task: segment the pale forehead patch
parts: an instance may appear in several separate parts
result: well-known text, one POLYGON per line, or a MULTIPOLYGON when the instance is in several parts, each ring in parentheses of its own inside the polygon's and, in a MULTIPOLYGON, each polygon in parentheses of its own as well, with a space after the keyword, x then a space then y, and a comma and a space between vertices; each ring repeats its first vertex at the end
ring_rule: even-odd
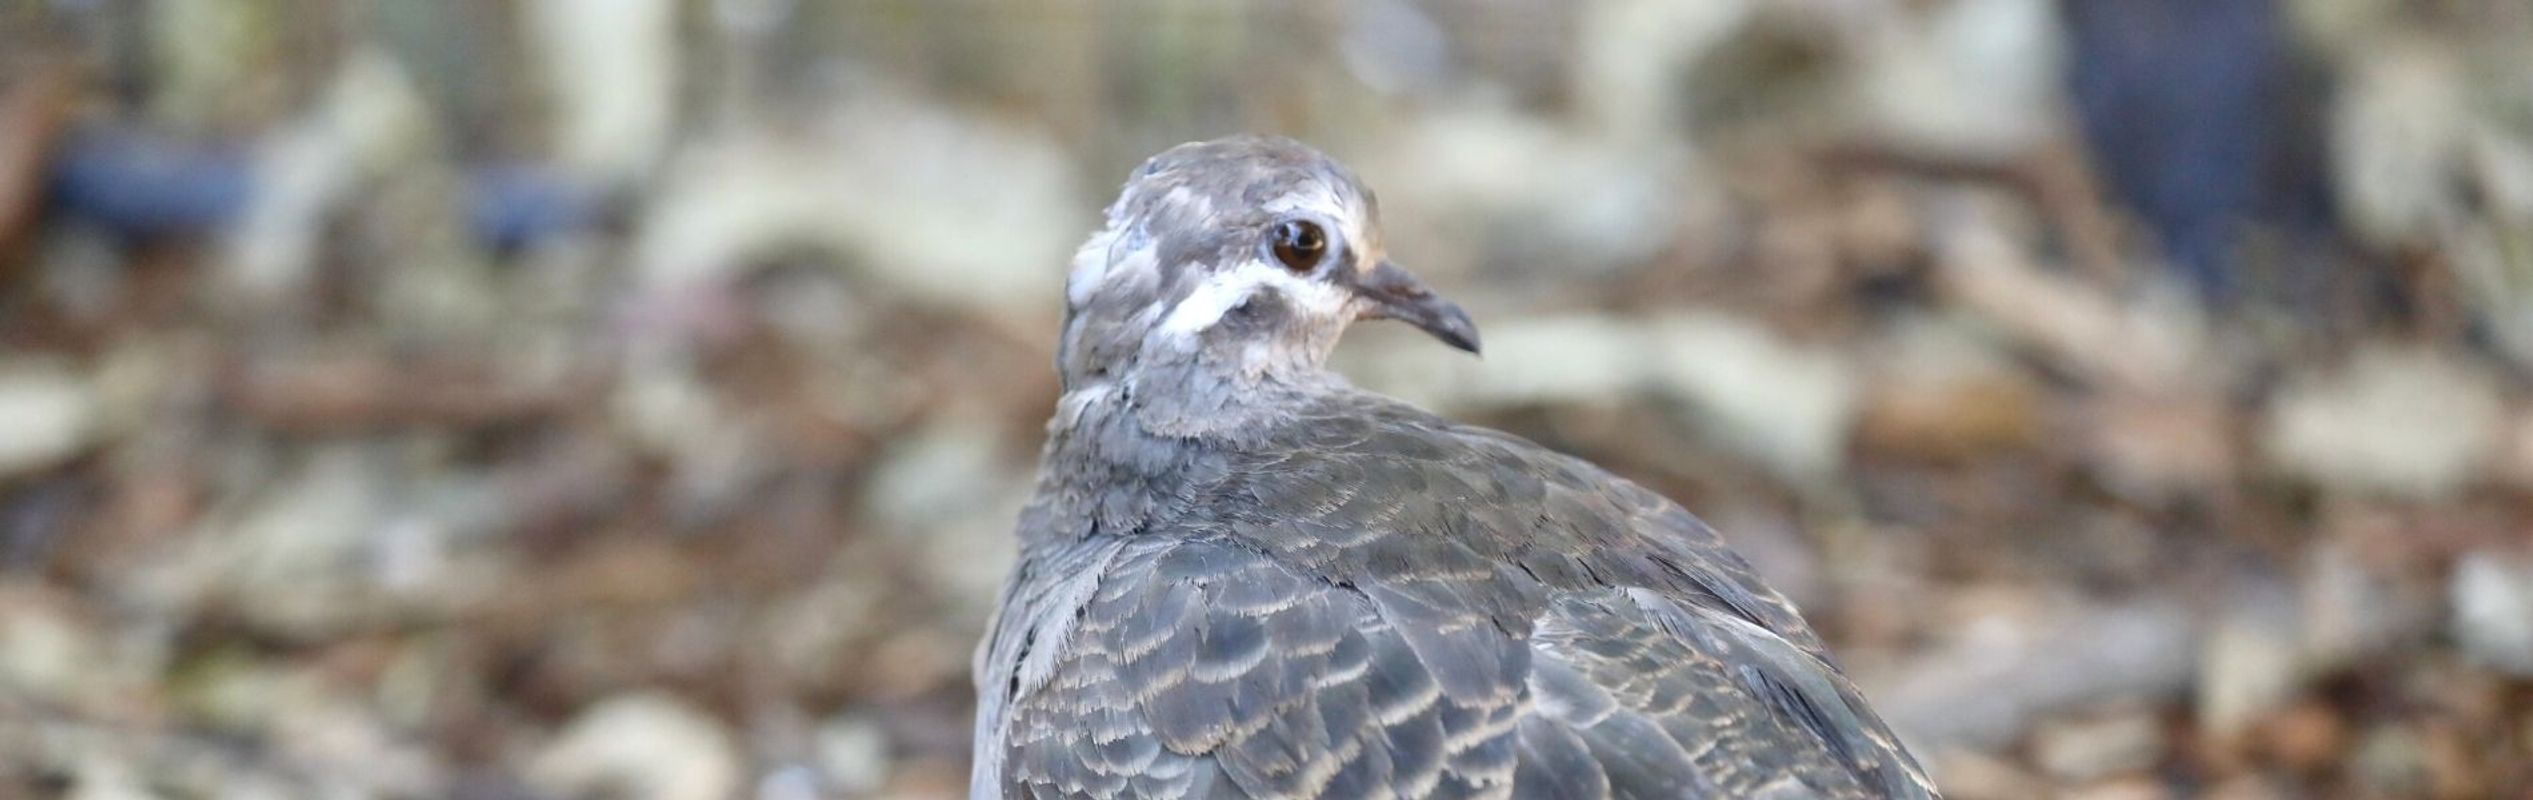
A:
POLYGON ((1351 221, 1361 215, 1357 202, 1349 194, 1336 191, 1327 183, 1320 181, 1308 181, 1296 185, 1292 191, 1282 193, 1270 199, 1261 206, 1263 211, 1281 215, 1304 214, 1324 214, 1351 221))
POLYGON ((1150 239, 1122 225, 1112 225, 1096 233, 1077 250, 1067 281, 1067 301, 1070 307, 1080 308, 1104 290, 1109 283, 1140 279, 1146 286, 1157 282, 1158 271, 1157 259, 1150 239))
POLYGON ((1162 197, 1162 205, 1166 207, 1176 207, 1190 219, 1210 219, 1215 211, 1212 199, 1205 194, 1188 185, 1174 186, 1162 197))
POLYGON ((1073 258, 1067 281, 1067 301, 1070 307, 1079 307, 1086 303, 1104 279, 1110 264, 1110 250, 1119 235, 1113 225, 1096 232, 1078 248, 1073 258))

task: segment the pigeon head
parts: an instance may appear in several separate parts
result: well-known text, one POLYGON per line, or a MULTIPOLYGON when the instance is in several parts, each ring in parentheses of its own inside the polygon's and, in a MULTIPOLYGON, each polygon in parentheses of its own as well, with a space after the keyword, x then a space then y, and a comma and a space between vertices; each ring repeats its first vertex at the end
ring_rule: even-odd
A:
POLYGON ((1068 390, 1149 372, 1197 369, 1246 383, 1299 383, 1315 378, 1344 328, 1358 319, 1403 320, 1462 350, 1478 351, 1478 333, 1467 314, 1385 256, 1374 197, 1350 171, 1299 142, 1277 138, 1237 137, 1178 146, 1155 156, 1136 169, 1106 216, 1106 224, 1076 254, 1068 280, 1066 324, 1058 363, 1068 390))

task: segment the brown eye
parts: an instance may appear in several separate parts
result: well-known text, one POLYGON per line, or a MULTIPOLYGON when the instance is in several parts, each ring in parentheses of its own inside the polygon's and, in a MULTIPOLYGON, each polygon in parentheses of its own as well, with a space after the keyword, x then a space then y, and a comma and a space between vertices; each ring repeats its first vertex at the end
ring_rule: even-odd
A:
POLYGON ((1309 272, 1320 263, 1327 249, 1327 238, 1319 225, 1306 221, 1294 220, 1280 223, 1273 231, 1273 251, 1277 259, 1288 268, 1296 272, 1309 272))

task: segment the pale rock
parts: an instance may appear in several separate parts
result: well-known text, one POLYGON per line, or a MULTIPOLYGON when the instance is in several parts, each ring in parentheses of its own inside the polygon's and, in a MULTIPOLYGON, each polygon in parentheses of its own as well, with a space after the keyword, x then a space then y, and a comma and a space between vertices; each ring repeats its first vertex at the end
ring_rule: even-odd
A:
POLYGON ((1370 0, 1351 4, 1338 50, 1350 74, 1375 91, 1392 94, 1436 88, 1453 72, 1449 38, 1432 17, 1407 0, 1370 0))
POLYGON ((621 695, 604 700, 579 714, 554 741, 533 758, 526 773, 532 786, 559 797, 609 796, 631 800, 727 800, 742 785, 741 768, 733 742, 719 722, 673 696, 655 693, 621 695))
POLYGON ((1642 142, 1666 137, 1679 115, 1679 88, 1701 58, 1743 28, 1762 5, 1748 0, 1718 0, 1684 3, 1655 0, 1625 0, 1586 5, 1576 38, 1579 50, 1573 85, 1584 114, 1600 132, 1622 142, 1642 142))
POLYGON ((2063 782, 2087 783, 2151 767, 2166 749, 2160 721, 2149 711, 2134 710, 2087 719, 2060 720, 2045 725, 2036 732, 2032 745, 2036 763, 2063 782))
POLYGON ((289 124, 264 144, 257 156, 255 198, 226 236, 223 279, 232 287, 256 298, 280 297, 294 292, 311 277, 320 237, 328 230, 323 218, 366 182, 388 172, 390 167, 421 152, 433 135, 427 106, 399 64, 382 49, 362 49, 348 57, 322 99, 308 115, 289 124))
POLYGON ((2461 54, 2435 42, 2397 37, 2361 50, 2331 109, 2333 169, 2345 217, 2360 235, 2379 246, 2390 247, 2433 241, 2441 224, 2462 211, 2455 203, 2448 179, 2459 168, 2472 117, 2468 83, 2462 74, 2461 54))
POLYGON ((2358 547, 2342 536, 2315 542, 2305 553, 2298 586, 2301 622, 2301 660, 2308 673, 2325 674, 2339 671, 2376 654, 2411 646, 2435 630, 2441 599, 2420 587, 2379 575, 2368 568, 2358 547))
POLYGON ((1697 207, 1700 195, 1716 192, 1712 181, 1699 179, 1700 166, 1686 147, 1662 137, 1635 142, 1582 131, 1508 109, 1480 105, 1439 108, 1415 125, 1406 126, 1360 159, 1363 174, 1373 183, 1390 187, 1383 207, 1399 209, 1384 220, 1391 250, 1428 278, 1450 286, 1453 270, 1492 271, 1508 276, 1546 276, 1539 266, 1554 264, 1556 281, 1539 281, 1534 289, 1549 290, 1586 278, 1641 267, 1674 240, 1680 221, 1697 207))
MULTIPOLYGON (((2490 211, 2504 223, 2522 224, 2533 220, 2533 193, 2533 132, 2519 132, 2494 123, 2478 125, 2471 134, 2472 167, 2480 184, 2487 192, 2490 211)), ((2533 87, 2526 87, 2527 94, 2533 94, 2533 87)))
POLYGON ((2062 104, 2060 87, 2061 35, 2055 4, 2044 0, 1963 0, 1930 5, 1876 5, 1859 8, 1882 12, 1877 24, 1858 25, 1865 38, 1858 50, 1863 61, 1852 71, 1866 124, 1884 138, 1931 151, 2003 158, 2027 150, 2057 129, 2062 104), (1901 8, 1926 9, 1904 19, 1893 13, 1901 8))
POLYGON ((919 553, 942 597, 956 599, 958 619, 980 625, 988 618, 1010 565, 1012 528, 1033 486, 1030 477, 1009 467, 991 427, 970 419, 936 423, 896 444, 875 468, 862 502, 872 516, 871 528, 891 532, 919 553))
POLYGON ((60 704, 86 694, 99 666, 100 648, 79 623, 65 615, 44 597, 9 592, 0 596, 0 686, 8 687, 10 694, 48 704, 60 704))
POLYGON ((756 800, 820 800, 824 797, 815 771, 807 767, 796 765, 777 767, 765 773, 757 781, 754 796, 756 800))
POLYGON ((1696 311, 1632 320, 1595 316, 1554 316, 1511 321, 1487 329, 1487 358, 1482 361, 1436 359, 1431 342, 1403 337, 1376 351, 1342 353, 1336 368, 1375 390, 1448 410, 1544 404, 1591 404, 1646 391, 1687 405, 1707 431, 1721 442, 1795 480, 1813 481, 1838 471, 1862 405, 1852 363, 1836 349, 1792 341, 1753 321, 1724 313, 1696 311))
POLYGON ((2533 260, 2522 245, 2533 232, 2533 133, 2504 111, 2533 101, 2533 83, 2490 79, 2486 76, 2526 74, 2533 64, 2520 50, 2475 51, 2377 19, 2397 11, 2379 7, 2347 15, 2354 33, 2343 45, 2340 89, 2333 94, 2329 131, 2335 188, 2348 226, 2379 249, 2431 248, 2439 252, 2459 285, 2451 295, 2470 309, 2500 347, 2521 364, 2533 364, 2533 260))
MULTIPOLYGON (((358 765, 358 769, 333 770, 310 778, 334 796, 420 797, 432 794, 443 766, 428 748, 391 729, 365 704, 329 688, 307 692, 277 711, 267 734, 288 763, 358 765)), ((323 678, 306 678, 302 682, 311 686, 324 684, 323 678)))
POLYGON ((2386 33, 2399 30, 2403 4, 2400 0, 2303 0, 2286 4, 2282 8, 2298 39, 2334 60, 2353 54, 2362 54, 2363 50, 2380 42, 2386 33))
POLYGON ((2076 709, 2174 696, 2188 689, 2192 667, 2199 659, 2192 610, 2169 598, 2146 598, 2130 604, 2110 606, 2016 595, 2004 598, 2013 602, 1947 631, 1937 650, 1888 675, 1859 675, 1860 687, 1903 738, 1933 753, 1950 746, 1992 751, 2006 747, 2036 721, 2076 709))
POLYGON ((513 565, 485 545, 512 526, 525 511, 498 481, 466 471, 421 475, 399 474, 389 480, 374 518, 369 521, 353 567, 354 577, 367 581, 366 595, 383 606, 428 614, 455 613, 474 606, 497 594, 513 565))
POLYGON ((10 364, 0 359, 0 479, 49 468, 89 447, 98 431, 99 421, 91 383, 63 366, 35 363, 10 364))
POLYGON ((831 784, 845 792, 857 795, 876 791, 886 784, 890 774, 891 761, 888 737, 874 721, 856 717, 840 717, 818 727, 814 743, 816 764, 831 784))
POLYGON ((2206 385, 2190 385, 2163 391, 2112 393, 2089 404, 2090 419, 2085 437, 2088 455, 2106 487, 2139 504, 2167 506, 2203 496, 2208 490, 2234 482, 2241 459, 2232 432, 2241 426, 2241 417, 2221 390, 2206 385))
POLYGON ((2240 735, 2265 714, 2283 705, 2302 687, 2304 678, 2294 604, 2283 586, 2251 581, 2236 588, 2235 597, 2203 637, 2197 668, 2197 722, 2213 736, 2222 738, 2240 735))
POLYGON ((245 618, 273 629, 298 634, 317 633, 374 610, 375 588, 361 567, 372 546, 386 498, 386 481, 370 455, 355 445, 336 445, 313 451, 299 468, 230 513, 215 513, 210 530, 196 540, 203 553, 195 560, 210 585, 197 587, 234 603, 245 618))
POLYGON ((728 281, 753 259, 803 245, 834 253, 882 286, 919 301, 975 310, 1036 336, 1060 287, 1061 268, 1091 220, 1068 210, 1081 207, 1074 162, 1040 131, 971 112, 938 107, 877 79, 850 83, 830 114, 802 131, 739 130, 685 148, 668 164, 632 248, 632 269, 647 295, 676 294, 728 281))
POLYGON ((1485 327, 1486 359, 1437 358, 1432 341, 1413 331, 1366 331, 1366 336, 1348 336, 1384 346, 1376 349, 1341 348, 1336 368, 1370 388, 1417 404, 1443 408, 1483 408, 1546 404, 1587 404, 1641 390, 1646 374, 1641 330, 1630 322, 1603 315, 1557 315, 1508 320, 1485 327))
POLYGON ((2241 774, 2220 781, 2207 789, 2203 796, 2209 800, 2286 800, 2289 796, 2272 784, 2269 780, 2258 774, 2241 774))
POLYGON ((2009 359, 1998 344, 1971 325, 1932 315, 1915 313, 1878 332, 1863 353, 1862 369, 1867 387, 1857 436, 1876 449, 1924 458, 1958 460, 2030 446, 2042 437, 2042 389, 2009 359))
POLYGON ((2487 325, 2499 348, 2520 366, 2533 366, 2533 254, 2521 245, 2533 237, 2533 133, 2495 122, 2485 122, 2475 127, 2469 149, 2473 157, 2457 168, 2475 179, 2471 190, 2484 202, 2471 213, 2450 215, 2452 223, 2442 227, 2442 245, 2450 258, 2452 270, 2460 285, 2456 294, 2487 325))
MULTIPOLYGON (((1945 230, 1937 243, 1936 283, 1947 301, 1989 321, 2007 336, 2094 383, 2110 388, 2157 393, 2210 384, 2222 362, 2213 359, 2207 317, 2176 284, 2159 283, 2131 298, 2121 298, 2078 279, 2048 271, 2036 262, 2030 246, 2010 234, 2002 212, 1966 214, 1964 223, 1945 230)), ((1989 207, 1973 205, 1966 210, 1977 213, 1989 207)))
POLYGON ((1946 797, 1952 800, 2021 800, 2048 795, 2049 784, 2041 778, 2026 771, 2008 759, 1973 748, 1946 747, 1924 759, 1930 771, 1942 787, 1946 797))
POLYGON ((852 574, 820 581, 814 588, 784 597, 767 615, 757 640, 764 644, 785 674, 833 676, 846 669, 851 655, 871 632, 880 628, 882 590, 873 581, 857 580, 852 574))
POLYGON ((2065 800, 2169 800, 2173 795, 2155 780, 2145 776, 2128 776, 2071 789, 2057 795, 2065 800))
POLYGON ((657 165, 677 127, 674 118, 678 98, 681 51, 679 45, 680 4, 672 0, 537 0, 524 5, 527 27, 556 112, 556 154, 565 166, 607 184, 637 180, 657 165))
POLYGON ((2426 745, 2411 731, 2398 725, 2385 724, 2368 731, 2347 767, 2363 789, 2373 796, 2392 797, 2427 797, 2434 780, 2426 745))
POLYGON ((2262 438, 2269 461, 2285 472, 2335 488, 2421 498, 2449 497, 2495 465, 2504 419, 2503 397, 2497 378, 2481 364, 2442 352, 2377 346, 2360 351, 2348 364, 2329 373, 2294 376, 2272 401, 2262 438))
POLYGON ((91 752, 78 763, 73 773, 65 800, 156 800, 160 795, 148 788, 146 780, 133 765, 116 756, 101 752, 91 752))
POLYGON ((410 595, 424 595, 441 586, 440 578, 450 570, 454 537, 443 522, 421 515, 408 514, 395 517, 380 525, 371 549, 374 563, 371 574, 378 579, 380 588, 392 593, 410 595))
POLYGON ((257 488, 227 499, 203 517, 183 556, 166 558, 132 574, 133 596, 145 603, 181 608, 198 603, 218 603, 248 622, 280 635, 328 635, 397 613, 448 613, 482 601, 508 572, 470 547, 506 524, 510 513, 494 489, 460 477, 424 478, 390 468, 390 458, 360 442, 311 447, 289 470, 243 485, 257 488))
POLYGON ((1724 441, 1790 479, 1804 482, 1824 480, 1843 468, 1846 444, 1860 411, 1854 364, 1836 348, 1791 341, 1754 322, 1723 314, 1689 312, 1658 319, 1649 327, 1652 363, 1663 386, 1694 409, 1699 420, 1724 441))
POLYGON ((182 716, 195 722, 223 729, 265 731, 285 706, 295 702, 294 695, 305 688, 304 675, 294 675, 279 666, 259 658, 241 648, 231 647, 187 658, 174 664, 182 678, 169 686, 169 702, 182 716))
POLYGON ((240 100, 271 100, 242 89, 257 83, 249 79, 266 59, 274 55, 273 26, 255 12, 256 6, 218 0, 172 0, 132 11, 147 24, 152 90, 149 95, 153 116, 190 127, 212 127, 241 114, 240 100))
POLYGON ((686 354, 664 346, 637 348, 627 357, 623 372, 607 402, 613 423, 641 452, 670 457, 706 449, 728 427, 730 414, 686 354))
POLYGON ((2452 634, 2469 656, 2481 663, 2519 678, 2533 678, 2533 557, 2485 549, 2466 554, 2457 563, 2449 586, 2452 634))
POLYGON ((673 518, 680 525, 699 528, 739 512, 741 506, 777 465, 764 455, 769 449, 751 420, 745 418, 702 430, 690 446, 676 452, 666 489, 673 518))
MULTIPOLYGON (((96 427, 115 439, 133 432, 148 432, 169 398, 200 388, 185 379, 202 374, 186 359, 200 356, 199 348, 188 347, 177 336, 133 335, 122 338, 99 358, 92 376, 93 397, 90 403, 96 427)), ((0 421, 11 416, 0 412, 0 421)), ((0 475, 8 471, 0 467, 0 475)))
POLYGON ((407 729, 419 729, 432 723, 442 711, 441 703, 472 679, 445 667, 462 645, 464 634, 443 631, 413 637, 398 647, 393 657, 381 671, 369 693, 369 699, 378 717, 384 724, 407 729))

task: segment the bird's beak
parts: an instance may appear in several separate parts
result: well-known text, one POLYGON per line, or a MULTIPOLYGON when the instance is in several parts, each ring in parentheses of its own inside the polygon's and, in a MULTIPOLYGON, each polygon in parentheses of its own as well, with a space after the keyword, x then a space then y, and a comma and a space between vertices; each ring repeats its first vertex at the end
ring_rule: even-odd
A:
POLYGON ((1474 354, 1480 352, 1479 333, 1473 321, 1458 305, 1434 293, 1417 277, 1385 258, 1367 272, 1359 273, 1353 290, 1371 302, 1361 317, 1369 319, 1394 319, 1412 324, 1451 346, 1474 354))

